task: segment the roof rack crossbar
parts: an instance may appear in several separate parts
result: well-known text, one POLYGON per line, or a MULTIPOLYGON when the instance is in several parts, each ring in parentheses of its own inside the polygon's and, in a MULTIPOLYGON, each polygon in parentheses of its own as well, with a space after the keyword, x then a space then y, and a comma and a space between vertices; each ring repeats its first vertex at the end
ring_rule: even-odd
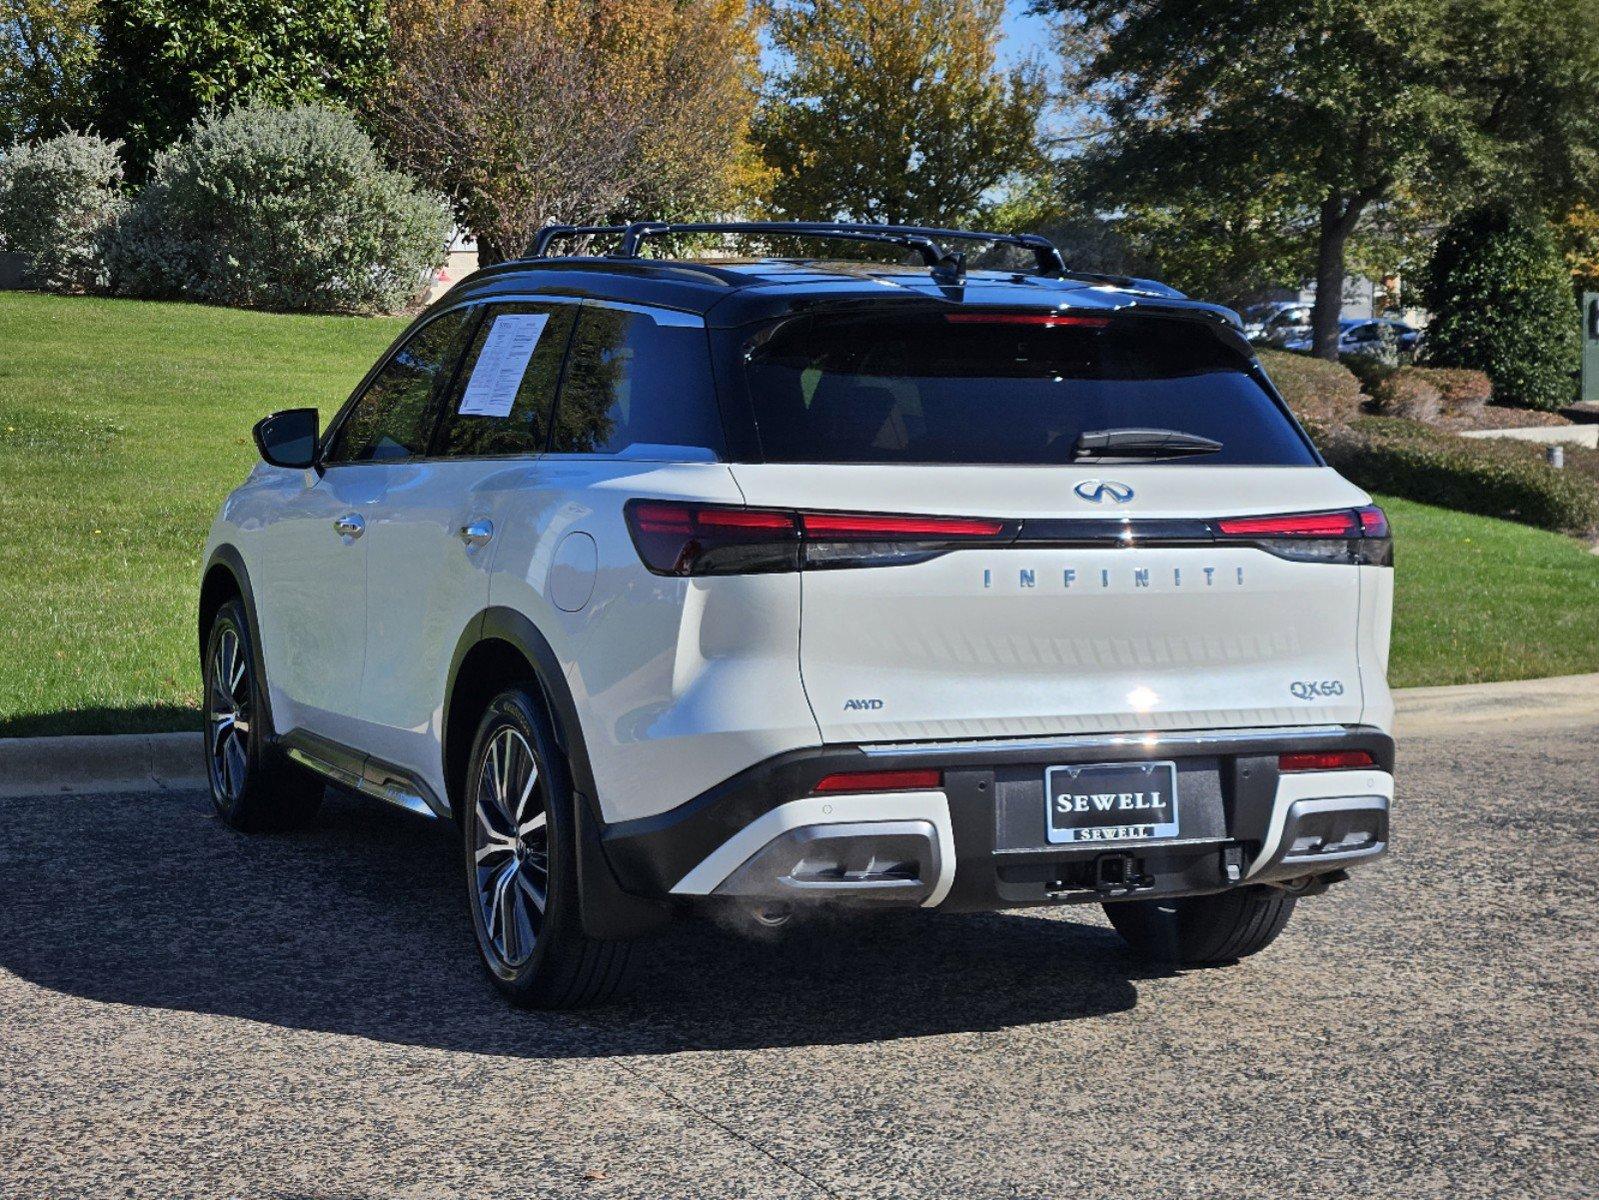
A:
POLYGON ((620 225, 606 226, 550 225, 539 229, 526 257, 536 258, 547 257, 549 246, 555 241, 573 238, 624 234, 628 227, 620 225))
POLYGON ((978 241, 1017 246, 1033 252, 1039 274, 1056 274, 1068 271, 1062 255, 1053 243, 1038 234, 1011 234, 906 225, 848 222, 712 222, 678 223, 644 221, 624 226, 585 226, 555 225, 539 230, 528 256, 545 257, 553 241, 588 236, 622 236, 614 257, 639 258, 642 243, 646 238, 688 234, 724 233, 857 241, 901 246, 919 252, 928 266, 937 274, 958 280, 964 273, 964 256, 948 253, 940 243, 947 241, 978 241))

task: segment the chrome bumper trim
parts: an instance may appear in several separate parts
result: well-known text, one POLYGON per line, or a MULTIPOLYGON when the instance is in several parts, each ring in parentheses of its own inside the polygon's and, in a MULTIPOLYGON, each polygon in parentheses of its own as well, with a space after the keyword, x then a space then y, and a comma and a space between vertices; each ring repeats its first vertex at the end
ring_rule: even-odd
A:
POLYGON ((1352 728, 1339 725, 1263 727, 1220 730, 1173 731, 1078 735, 1062 737, 1014 738, 984 740, 869 743, 858 747, 865 755, 876 757, 933 752, 962 752, 1064 750, 1133 748, 1167 750, 1181 749, 1200 750, 1211 747, 1272 738, 1290 738, 1310 741, 1347 736, 1352 728))

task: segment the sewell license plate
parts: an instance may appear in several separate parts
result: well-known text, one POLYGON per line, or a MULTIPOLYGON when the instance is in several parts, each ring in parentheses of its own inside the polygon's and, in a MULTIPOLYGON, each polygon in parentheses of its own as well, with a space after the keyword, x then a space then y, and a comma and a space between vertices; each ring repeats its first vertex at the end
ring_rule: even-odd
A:
POLYGON ((1111 843, 1173 838, 1179 834, 1175 762, 1164 762, 1093 764, 1049 767, 1045 774, 1046 826, 1049 843, 1111 843))

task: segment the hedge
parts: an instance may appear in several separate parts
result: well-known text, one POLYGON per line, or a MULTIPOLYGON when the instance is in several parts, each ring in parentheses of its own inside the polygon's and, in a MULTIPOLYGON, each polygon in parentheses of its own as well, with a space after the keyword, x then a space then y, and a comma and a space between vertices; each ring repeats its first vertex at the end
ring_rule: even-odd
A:
POLYGON ((1547 221, 1486 209, 1459 216, 1440 236, 1427 272, 1423 301, 1433 314, 1423 351, 1429 364, 1482 369, 1490 375, 1501 403, 1553 411, 1575 399, 1573 374, 1578 364, 1579 320, 1569 272, 1559 252, 1554 233, 1547 221))
POLYGON ((29 286, 60 292, 92 292, 104 290, 108 283, 107 248, 125 203, 120 191, 123 171, 118 155, 120 143, 89 135, 66 133, 53 138, 0 150, 0 248, 27 256, 22 280, 29 286))
POLYGON ((1258 353, 1260 362, 1292 410, 1302 421, 1316 429, 1344 424, 1360 415, 1364 399, 1360 382, 1350 370, 1342 364, 1292 352, 1262 349, 1258 353))
POLYGON ((1413 421, 1382 417, 1360 417, 1344 427, 1324 431, 1319 445, 1331 465, 1363 488, 1466 512, 1509 519, 1568 534, 1588 537, 1599 531, 1599 488, 1586 470, 1556 470, 1547 464, 1544 447, 1508 439, 1465 439, 1413 421))

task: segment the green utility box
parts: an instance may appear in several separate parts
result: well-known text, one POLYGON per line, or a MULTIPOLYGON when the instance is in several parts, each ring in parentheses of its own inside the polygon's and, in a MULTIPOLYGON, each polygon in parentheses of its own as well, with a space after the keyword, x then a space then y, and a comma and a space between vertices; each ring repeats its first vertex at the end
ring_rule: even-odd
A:
POLYGON ((1582 296, 1582 338, 1580 399, 1585 402, 1599 402, 1599 292, 1588 292, 1582 296))

